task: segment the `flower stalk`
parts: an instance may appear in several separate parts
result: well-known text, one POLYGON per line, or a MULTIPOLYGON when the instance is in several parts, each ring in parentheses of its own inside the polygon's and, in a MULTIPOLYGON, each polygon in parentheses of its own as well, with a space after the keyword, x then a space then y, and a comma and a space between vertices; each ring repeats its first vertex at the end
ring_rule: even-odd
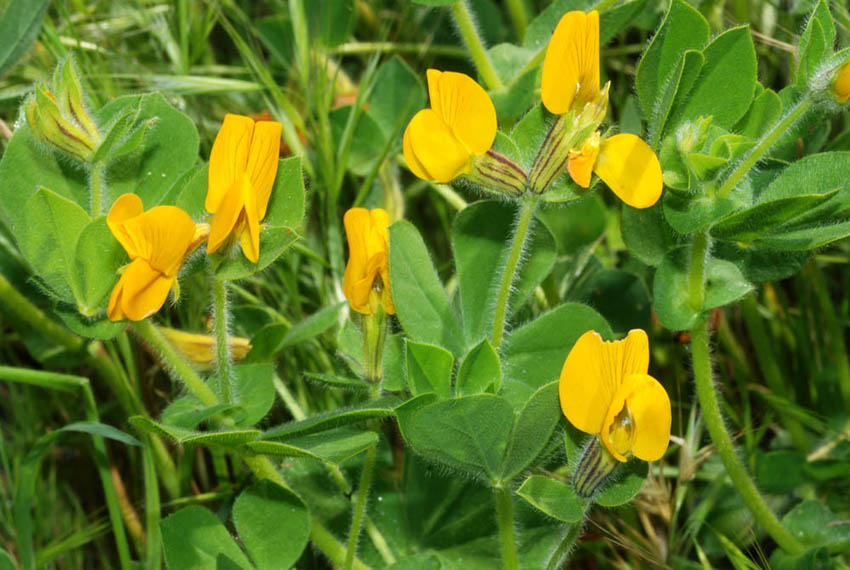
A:
POLYGON ((494 488, 500 544, 500 551, 504 570, 519 570, 520 567, 516 541, 514 516, 513 499, 510 488, 498 484, 494 488))
POLYGON ((451 7, 451 11, 456 24, 470 55, 484 82, 491 91, 503 88, 504 86, 488 56, 486 49, 476 27, 469 7, 466 0, 457 0, 451 7))
POLYGON ((228 404, 232 403, 232 389, 233 371, 231 349, 228 332, 229 310, 228 312, 227 283, 223 280, 213 277, 214 324, 216 343, 216 355, 218 370, 218 377, 222 400, 228 404))
POLYGON ((365 513, 375 460, 377 443, 367 450, 359 484, 353 507, 352 520, 349 535, 345 559, 343 566, 344 570, 352 570, 357 548, 360 533, 365 513))

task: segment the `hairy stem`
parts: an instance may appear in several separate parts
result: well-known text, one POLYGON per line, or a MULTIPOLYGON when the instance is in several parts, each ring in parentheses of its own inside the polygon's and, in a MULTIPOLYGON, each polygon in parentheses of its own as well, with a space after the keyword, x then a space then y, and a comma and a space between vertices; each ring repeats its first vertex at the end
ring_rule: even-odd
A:
POLYGON ((498 76, 488 55, 473 19, 472 14, 466 0, 459 0, 450 6, 452 14, 469 53, 487 89, 494 90, 505 87, 498 76))
POLYGON ((91 175, 90 179, 91 195, 91 213, 93 220, 101 216, 103 207, 104 185, 105 164, 101 162, 97 162, 91 165, 91 175))
POLYGON ((226 281, 213 277, 213 287, 214 321, 216 344, 216 354, 219 383, 223 402, 228 404, 232 403, 232 362, 228 331, 229 316, 228 311, 227 286, 226 281))
POLYGON ((352 520, 349 535, 345 560, 343 566, 344 570, 351 570, 356 553, 359 536, 368 498, 368 494, 371 482, 376 453, 377 444, 370 447, 367 451, 352 514, 352 520))
POLYGON ((534 212, 538 202, 537 196, 528 195, 522 202, 518 220, 515 230, 511 247, 497 295, 492 336, 493 347, 498 353, 502 342, 509 301, 511 294, 511 289, 520 260, 523 248, 527 238, 534 212))
POLYGON ((509 487, 501 486, 494 487, 499 532, 500 548, 501 555, 504 570, 519 570, 520 567, 516 541, 514 516, 513 501, 512 493, 509 487))

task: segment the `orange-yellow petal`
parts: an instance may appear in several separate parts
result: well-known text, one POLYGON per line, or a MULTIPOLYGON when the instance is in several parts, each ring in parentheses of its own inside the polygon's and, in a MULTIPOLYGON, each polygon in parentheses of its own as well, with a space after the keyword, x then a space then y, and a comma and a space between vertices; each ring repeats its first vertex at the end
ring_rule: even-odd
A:
POLYGON ((113 204, 107 216, 107 223, 110 230, 113 235, 119 242, 131 258, 134 259, 140 255, 140 245, 136 241, 135 236, 128 234, 124 226, 126 221, 143 213, 143 204, 141 199, 138 195, 130 193, 125 193, 118 198, 113 204))
POLYGON ((411 121, 406 128, 403 137, 403 152, 406 164, 413 174, 419 178, 425 180, 433 180, 434 178, 427 171, 414 152, 412 146, 410 139, 410 135, 412 120, 411 121))
POLYGON ((841 66, 835 76, 833 84, 833 92, 836 99, 841 103, 846 103, 850 98, 850 61, 841 66))
POLYGON ((661 458, 668 447, 671 427, 671 404, 666 390, 657 380, 648 375, 634 375, 637 380, 629 381, 636 386, 627 399, 627 403, 634 419, 634 426, 636 432, 633 453, 637 458, 648 461, 654 461, 661 458))
POLYGON ((349 256, 343 279, 343 292, 354 310, 366 314, 370 314, 369 298, 378 278, 381 282, 381 300, 385 312, 393 314, 395 310, 389 290, 388 269, 388 226, 390 222, 388 213, 382 207, 371 210, 360 208, 352 208, 347 211, 344 217, 344 224, 349 247, 349 256))
POLYGON ((226 193, 219 206, 210 225, 210 233, 207 243, 207 252, 211 254, 217 251, 230 237, 244 208, 245 202, 245 195, 251 192, 250 182, 246 174, 242 174, 226 193))
POLYGON ((248 192, 244 195, 245 201, 244 205, 245 223, 245 227, 240 237, 241 248, 246 258, 256 264, 259 259, 259 234, 260 230, 257 209, 256 199, 253 193, 248 192))
MULTIPOLYGON (((433 180, 444 183, 452 180, 468 171, 471 157, 468 151, 456 138, 437 113, 430 109, 423 109, 416 114, 408 125, 409 145, 410 151, 428 176, 427 180, 433 180)), ((414 174, 420 175, 413 168, 414 174)))
POLYGON ((371 226, 371 215, 368 209, 362 208, 351 208, 344 214, 344 224, 349 250, 349 255, 343 278, 343 293, 351 303, 355 295, 355 284, 364 278, 368 260, 365 236, 371 226))
POLYGON ((256 199, 256 212, 259 220, 264 219, 277 172, 279 162, 282 125, 278 122, 266 121, 261 121, 255 124, 247 166, 247 172, 253 186, 256 199))
POLYGON ((599 12, 593 11, 586 14, 580 11, 571 11, 564 15, 559 22, 547 47, 542 72, 541 95, 544 106, 552 113, 558 115, 566 113, 574 106, 582 106, 595 98, 599 92, 599 12))
POLYGON ((454 72, 443 72, 430 68, 427 73, 431 107, 440 117, 455 137, 465 148, 469 154, 481 155, 491 148, 497 132, 497 118, 495 108, 488 94, 478 83, 466 74, 454 72))
POLYGON ((617 134, 602 141, 594 170, 597 174, 623 202, 635 208, 643 209, 654 205, 660 197, 663 189, 662 170, 658 159, 651 147, 638 137, 632 134, 617 134))
POLYGON ((632 374, 647 374, 649 358, 648 338, 643 330, 631 330, 624 340, 606 343, 596 331, 588 331, 578 339, 566 359, 560 375, 559 394, 562 411, 570 423, 585 433, 597 434, 602 431, 604 421, 624 378, 632 374))
POLYGON ((174 283, 174 277, 168 277, 152 267, 146 260, 139 258, 134 261, 125 269, 112 293, 108 309, 108 317, 112 320, 119 320, 126 318, 135 321, 144 319, 158 311, 164 303, 174 283))
POLYGON ((123 223, 123 227, 127 234, 132 237, 138 248, 139 258, 145 260, 154 269, 169 277, 175 277, 192 243, 196 229, 195 224, 186 212, 175 206, 157 206, 123 223))
POLYGON ((213 214, 217 213, 218 207, 231 187, 246 170, 254 128, 254 121, 249 117, 232 114, 227 114, 214 142, 210 157, 208 180, 208 190, 205 203, 206 210, 213 214))
POLYGON ((583 146, 580 151, 570 150, 567 167, 568 172, 572 179, 582 188, 588 188, 590 184, 593 169, 599 153, 600 139, 598 132, 595 132, 583 146))

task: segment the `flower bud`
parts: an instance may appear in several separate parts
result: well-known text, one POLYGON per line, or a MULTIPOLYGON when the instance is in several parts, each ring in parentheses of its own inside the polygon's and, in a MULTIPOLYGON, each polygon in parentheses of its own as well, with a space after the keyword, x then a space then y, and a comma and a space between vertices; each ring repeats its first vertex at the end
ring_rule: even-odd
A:
MULTIPOLYGON (((208 369, 213 367, 216 362, 216 355, 215 338, 211 335, 190 333, 168 327, 158 327, 166 338, 191 364, 200 369, 208 369)), ((230 336, 228 340, 230 345, 231 353, 234 360, 242 360, 252 348, 249 339, 235 336, 230 336)))
POLYGON ((846 103, 850 97, 850 59, 840 67, 835 75, 832 85, 833 94, 837 101, 841 103, 846 103))
POLYGON ((508 157, 491 149, 481 156, 472 158, 470 172, 466 175, 469 180, 488 189, 514 197, 518 197, 525 191, 527 183, 527 176, 523 169, 508 157))
POLYGON ((84 162, 90 162, 102 140, 102 136, 83 103, 83 96, 81 84, 70 59, 66 59, 56 70, 54 74, 52 87, 45 84, 39 84, 25 105, 27 120, 36 138, 64 153, 84 162))

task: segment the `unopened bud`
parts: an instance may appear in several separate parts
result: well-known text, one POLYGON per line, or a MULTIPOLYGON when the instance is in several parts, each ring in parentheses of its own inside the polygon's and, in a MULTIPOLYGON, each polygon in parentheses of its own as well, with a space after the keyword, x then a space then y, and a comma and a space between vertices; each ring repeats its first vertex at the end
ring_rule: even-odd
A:
MULTIPOLYGON (((210 369, 216 364, 216 355, 215 338, 211 335, 191 333, 171 328, 158 327, 166 338, 191 364, 200 369, 210 369)), ((252 347, 248 338, 230 336, 228 340, 233 360, 241 360, 249 353, 252 347)))
POLYGON ((834 77, 832 88, 833 94, 837 101, 841 103, 846 103, 850 97, 850 61, 847 61, 839 68, 834 77))
POLYGON ((527 184, 527 175, 521 167, 508 157, 491 149, 484 154, 473 158, 470 171, 466 176, 471 181, 492 190, 514 197, 518 197, 525 191, 527 184))

